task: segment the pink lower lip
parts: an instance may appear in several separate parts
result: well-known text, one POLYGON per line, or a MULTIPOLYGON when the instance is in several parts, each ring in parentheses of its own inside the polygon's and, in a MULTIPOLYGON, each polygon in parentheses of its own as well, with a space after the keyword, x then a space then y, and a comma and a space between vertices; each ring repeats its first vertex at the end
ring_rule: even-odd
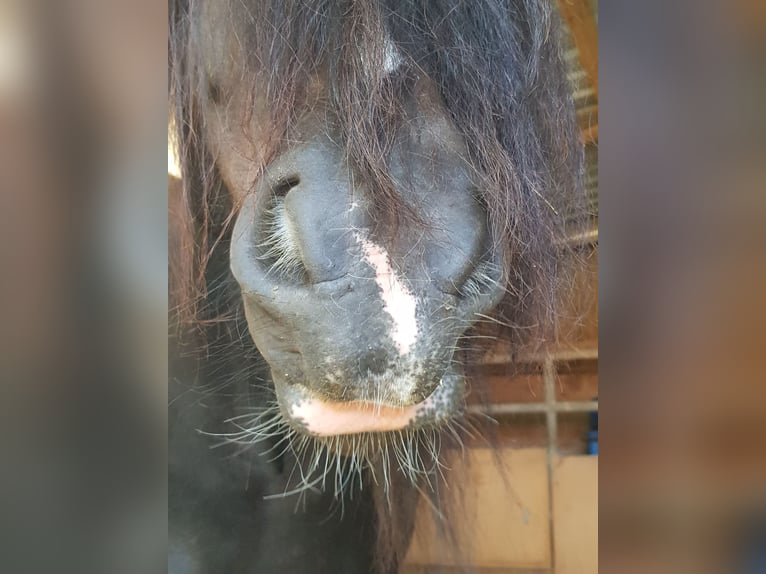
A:
POLYGON ((342 403, 327 402, 316 399, 306 399, 292 407, 290 413, 292 418, 301 420, 311 434, 319 436, 332 436, 368 432, 381 432, 397 430, 404 428, 414 419, 419 409, 426 403, 428 399, 418 404, 405 407, 394 407, 359 401, 342 403))

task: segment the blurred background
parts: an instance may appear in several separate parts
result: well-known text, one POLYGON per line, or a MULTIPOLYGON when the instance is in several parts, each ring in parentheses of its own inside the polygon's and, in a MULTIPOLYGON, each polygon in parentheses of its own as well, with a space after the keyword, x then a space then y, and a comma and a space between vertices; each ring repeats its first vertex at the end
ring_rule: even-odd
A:
MULTIPOLYGON (((488 514, 494 474, 478 476, 485 484, 464 516, 492 534, 475 552, 493 572, 532 572, 761 573, 766 571, 766 384, 763 362, 766 346, 766 7, 758 0, 600 1, 560 0, 561 13, 569 26, 571 77, 576 84, 583 136, 588 145, 588 190, 599 214, 597 230, 578 238, 586 265, 573 300, 575 322, 563 318, 558 343, 540 355, 511 357, 501 348, 478 375, 489 381, 506 466, 519 500, 510 508, 488 514), (593 454, 595 410, 599 411, 597 478, 593 454), (596 483, 598 487, 598 517, 593 515, 596 483)), ((0 0, 0 515, 0 572, 157 572, 166 570, 166 488, 167 232, 167 5, 147 0, 0 0)), ((407 567, 418 573, 444 561, 429 545, 415 541, 407 567)), ((477 447, 471 473, 490 467, 477 447)))
POLYGON ((167 217, 165 160, 167 117, 167 6, 154 1, 76 0, 0 0, 0 355, 0 572, 158 572, 166 570, 166 469, 167 277, 167 217))
POLYGON ((766 377, 763 366, 766 342, 766 4, 758 1, 652 1, 600 3, 600 305, 600 449, 599 481, 600 569, 606 572, 699 573, 715 572, 766 573, 766 377))

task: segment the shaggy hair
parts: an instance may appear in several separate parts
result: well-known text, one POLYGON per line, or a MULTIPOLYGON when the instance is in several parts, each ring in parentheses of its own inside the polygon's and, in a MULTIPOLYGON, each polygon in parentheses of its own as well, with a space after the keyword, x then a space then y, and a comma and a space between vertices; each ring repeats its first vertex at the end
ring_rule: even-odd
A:
MULTIPOLYGON (((559 50, 558 16, 547 0, 244 0, 227 5, 233 19, 249 23, 247 36, 240 39, 247 55, 240 89, 269 103, 270 116, 260 145, 266 165, 284 147, 295 124, 308 109, 307 90, 318 84, 326 87, 325 99, 350 167, 369 188, 379 214, 395 224, 400 217, 417 218, 393 184, 387 163, 404 114, 402 97, 417 76, 432 80, 454 125, 462 133, 496 241, 507 246, 507 296, 491 320, 515 346, 539 344, 549 339, 556 314, 557 291, 567 278, 561 244, 566 230, 566 218, 581 202, 582 149, 569 87, 559 50), (394 74, 386 72, 387 47, 392 44, 402 59, 394 74)), ((239 291, 228 269, 228 240, 236 209, 218 174, 203 134, 211 101, 222 107, 233 99, 210 79, 204 68, 198 27, 203 0, 172 0, 170 11, 170 89, 174 112, 175 137, 182 169, 183 190, 171 199, 170 299, 180 354, 201 350, 223 381, 251 376, 247 366, 226 351, 252 345, 246 334, 239 291)), ((394 540, 397 527, 381 521, 382 553, 398 560, 408 541, 394 540)))

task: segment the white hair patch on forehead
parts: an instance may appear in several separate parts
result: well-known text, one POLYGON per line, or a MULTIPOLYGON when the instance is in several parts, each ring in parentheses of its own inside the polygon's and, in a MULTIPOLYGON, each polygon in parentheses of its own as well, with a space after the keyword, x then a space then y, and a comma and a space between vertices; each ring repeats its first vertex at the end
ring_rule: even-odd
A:
POLYGON ((391 317, 394 325, 391 337, 401 355, 406 355, 412 348, 417 341, 418 331, 416 311, 417 307, 417 301, 415 296, 401 280, 391 266, 387 252, 382 248, 358 234, 357 239, 361 245, 365 259, 375 272, 375 280, 381 291, 381 296, 386 313, 391 317))
POLYGON ((402 62, 402 58, 393 42, 388 35, 386 35, 385 44, 385 50, 384 71, 389 74, 398 69, 402 62))
MULTIPOLYGON (((390 74, 394 72, 400 67, 403 62, 402 54, 397 49, 394 43, 387 33, 383 42, 383 57, 382 66, 384 74, 390 74)), ((369 74, 374 74, 373 66, 373 62, 377 62, 378 58, 369 58, 367 53, 362 53, 362 62, 369 74)))

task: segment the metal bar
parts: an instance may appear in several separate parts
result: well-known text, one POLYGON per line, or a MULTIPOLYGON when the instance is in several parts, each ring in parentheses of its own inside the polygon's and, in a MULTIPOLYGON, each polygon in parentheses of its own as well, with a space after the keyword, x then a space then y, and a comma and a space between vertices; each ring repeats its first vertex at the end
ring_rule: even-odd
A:
POLYGON ((559 6, 560 12, 568 27, 574 44, 577 48, 580 64, 589 76, 594 92, 598 95, 598 30, 596 21, 589 3, 585 0, 559 0, 559 6))
POLYGON ((487 365, 522 363, 543 363, 549 359, 555 362, 563 362, 579 360, 598 360, 598 348, 578 350, 576 349, 555 351, 551 353, 527 354, 515 356, 508 354, 496 354, 488 357, 481 363, 487 365))
POLYGON ((556 412, 598 412, 598 401, 585 401, 581 402, 573 401, 555 402, 552 406, 545 403, 502 403, 489 405, 485 406, 481 405, 472 405, 466 408, 466 412, 473 414, 504 415, 545 413, 552 409, 556 412))
MULTIPOLYGON (((599 234, 598 229, 593 229, 567 236, 563 242, 563 244, 574 246, 580 246, 598 243, 598 238, 599 234)), ((587 137, 593 137, 593 133, 597 138, 598 128, 598 124, 594 125, 586 130, 590 135, 587 137)))
POLYGON ((554 361, 551 357, 547 357, 543 363, 543 379, 545 398, 546 414, 548 431, 549 447, 552 454, 558 454, 556 401, 555 386, 556 373, 554 361))
POLYGON ((553 486, 554 479, 553 475, 554 471, 553 463, 554 457, 558 455, 558 431, 557 422, 555 385, 556 375, 556 364, 550 355, 545 358, 542 371, 546 412, 546 425, 548 433, 547 463, 549 507, 549 538, 551 567, 554 572, 556 567, 554 531, 553 486))

